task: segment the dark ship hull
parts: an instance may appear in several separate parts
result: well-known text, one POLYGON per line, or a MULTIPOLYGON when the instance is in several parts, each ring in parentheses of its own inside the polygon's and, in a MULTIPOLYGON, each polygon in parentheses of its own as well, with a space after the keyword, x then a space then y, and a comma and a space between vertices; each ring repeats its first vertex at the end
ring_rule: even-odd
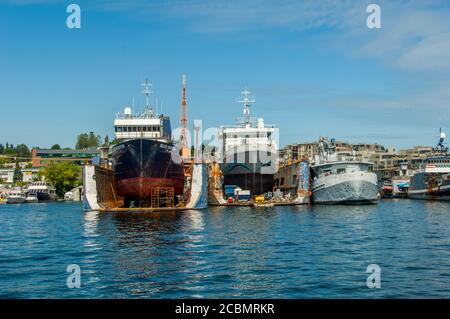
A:
POLYGON ((144 206, 150 206, 152 198, 158 195, 161 189, 173 189, 173 196, 176 202, 177 195, 183 195, 184 181, 184 177, 183 166, 172 161, 171 156, 171 152, 173 145, 168 143, 151 139, 133 139, 119 143, 112 148, 112 155, 116 194, 125 198, 125 203, 133 201, 137 204, 144 206))
POLYGON ((38 196, 36 196, 39 202, 45 202, 56 201, 56 197, 49 194, 50 193, 42 192, 37 192, 36 195, 38 196))
POLYGON ((446 200, 450 200, 450 174, 436 174, 430 173, 420 172, 415 174, 411 177, 409 190, 408 193, 408 197, 414 199, 427 199, 446 200))
POLYGON ((228 157, 225 162, 221 164, 221 168, 223 179, 223 185, 238 185, 241 189, 250 191, 252 196, 262 194, 269 192, 272 192, 274 179, 274 170, 271 166, 271 162, 263 163, 260 160, 256 155, 256 152, 245 151, 245 153, 241 153, 240 156, 236 156, 228 157))

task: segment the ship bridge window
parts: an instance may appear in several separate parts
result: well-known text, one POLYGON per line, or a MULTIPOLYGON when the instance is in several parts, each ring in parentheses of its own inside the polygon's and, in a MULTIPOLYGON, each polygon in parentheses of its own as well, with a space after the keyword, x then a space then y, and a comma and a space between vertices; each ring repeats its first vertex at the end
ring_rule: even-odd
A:
POLYGON ((137 131, 137 127, 135 126, 133 126, 132 129, 133 132, 136 132, 137 131))
POLYGON ((337 174, 345 174, 346 173, 346 169, 344 168, 338 168, 337 170, 337 174))

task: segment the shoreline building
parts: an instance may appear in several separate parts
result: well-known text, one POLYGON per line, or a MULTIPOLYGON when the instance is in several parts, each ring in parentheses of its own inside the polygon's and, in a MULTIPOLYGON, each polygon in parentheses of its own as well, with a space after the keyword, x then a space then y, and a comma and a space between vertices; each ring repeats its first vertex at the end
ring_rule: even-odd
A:
POLYGON ((68 161, 78 165, 92 164, 95 159, 100 157, 100 150, 94 149, 77 150, 67 149, 58 150, 50 149, 43 149, 34 148, 32 151, 32 157, 31 159, 33 167, 46 167, 49 163, 54 162, 68 161))
MULTIPOLYGON (((354 159, 352 160, 367 161, 373 163, 373 171, 377 174, 380 181, 386 180, 403 179, 409 178, 415 171, 419 169, 424 160, 432 153, 434 147, 426 146, 415 146, 410 149, 398 150, 394 147, 386 147, 377 143, 357 143, 353 144, 336 140, 336 154, 340 157, 354 159)), ((286 145, 279 153, 281 162, 286 164, 302 160, 306 160, 313 162, 316 156, 319 155, 319 141, 286 145)))
MULTIPOLYGON (((23 168, 21 169, 22 177, 22 182, 26 183, 30 183, 34 181, 38 176, 39 168, 23 168)), ((0 184, 10 184, 14 182, 14 175, 15 169, 13 168, 4 168, 0 169, 0 184)))

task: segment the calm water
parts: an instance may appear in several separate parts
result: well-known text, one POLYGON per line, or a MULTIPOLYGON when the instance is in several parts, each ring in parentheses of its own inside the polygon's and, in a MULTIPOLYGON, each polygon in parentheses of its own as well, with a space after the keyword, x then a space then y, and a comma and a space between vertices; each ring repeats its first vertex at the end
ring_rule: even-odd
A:
POLYGON ((0 297, 5 298, 107 298, 131 297, 136 298, 182 298, 186 297, 235 298, 243 297, 258 298, 353 297, 450 297, 450 203, 401 200, 385 200, 374 206, 313 207, 245 208, 212 208, 208 210, 165 214, 117 214, 92 212, 83 213, 79 204, 65 203, 15 205, 0 205, 0 297), (77 263, 81 268, 81 289, 69 289, 66 285, 66 266, 77 263), (366 267, 374 263, 381 267, 381 289, 368 289, 366 267))

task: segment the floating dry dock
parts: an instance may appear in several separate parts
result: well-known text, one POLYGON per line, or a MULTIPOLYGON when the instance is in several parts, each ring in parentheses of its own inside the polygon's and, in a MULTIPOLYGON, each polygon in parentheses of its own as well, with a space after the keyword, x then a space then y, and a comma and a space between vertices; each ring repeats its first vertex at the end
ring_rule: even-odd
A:
POLYGON ((267 207, 293 205, 303 205, 309 203, 309 193, 303 184, 299 183, 291 199, 276 200, 260 202, 253 201, 229 203, 225 200, 222 188, 220 170, 216 164, 192 163, 186 176, 186 190, 185 194, 186 202, 176 206, 170 207, 124 207, 124 198, 118 196, 115 189, 114 172, 106 166, 92 165, 86 165, 83 170, 83 180, 84 186, 83 207, 85 211, 116 212, 159 212, 180 211, 196 209, 205 209, 208 205, 213 206, 230 206, 267 207))
POLYGON ((179 211, 197 209, 203 209, 207 207, 207 170, 205 164, 200 164, 192 163, 189 170, 189 174, 186 175, 186 189, 185 194, 186 202, 172 207, 145 207, 124 207, 124 199, 116 194, 113 171, 109 168, 96 165, 86 165, 83 170, 84 193, 83 202, 83 207, 85 211, 118 212, 156 212, 179 211))
POLYGON ((241 202, 236 202, 228 203, 224 196, 220 167, 218 163, 210 163, 208 166, 208 204, 211 206, 241 206, 264 207, 296 205, 310 204, 309 173, 309 163, 306 161, 299 161, 281 167, 275 175, 275 187, 283 197, 273 198, 270 200, 259 201, 253 200, 241 202), (284 181, 279 185, 280 180, 284 181))

